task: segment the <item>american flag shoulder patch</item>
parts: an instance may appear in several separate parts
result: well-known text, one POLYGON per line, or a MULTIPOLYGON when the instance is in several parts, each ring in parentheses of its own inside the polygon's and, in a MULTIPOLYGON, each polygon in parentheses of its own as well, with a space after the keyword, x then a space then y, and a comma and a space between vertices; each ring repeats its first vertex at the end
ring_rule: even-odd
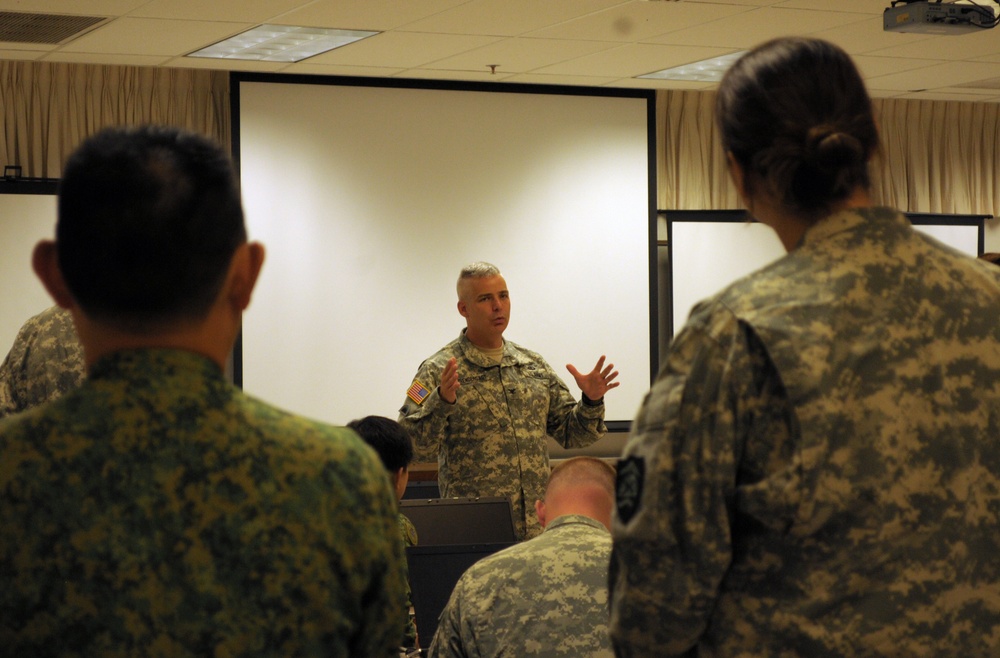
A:
POLYGON ((407 396, 417 404, 422 404, 429 394, 430 392, 427 387, 417 380, 414 380, 407 392, 407 396))

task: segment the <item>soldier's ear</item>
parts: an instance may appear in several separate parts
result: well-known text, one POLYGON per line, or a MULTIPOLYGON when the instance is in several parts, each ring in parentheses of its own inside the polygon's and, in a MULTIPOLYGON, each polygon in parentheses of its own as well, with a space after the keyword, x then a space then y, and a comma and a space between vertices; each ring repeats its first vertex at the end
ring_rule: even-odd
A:
POLYGON ((545 503, 541 500, 536 500, 535 505, 536 515, 542 528, 545 528, 547 524, 546 515, 545 503))
POLYGON ((265 251, 262 244, 255 242, 241 244, 234 252, 230 266, 228 278, 228 294, 234 307, 241 312, 249 306, 250 300, 264 261, 265 251))
POLYGON ((35 247, 32 254, 32 266, 34 271, 47 291, 59 307, 69 309, 73 307, 74 302, 63 277, 58 262, 58 251, 55 242, 50 240, 42 240, 35 247))

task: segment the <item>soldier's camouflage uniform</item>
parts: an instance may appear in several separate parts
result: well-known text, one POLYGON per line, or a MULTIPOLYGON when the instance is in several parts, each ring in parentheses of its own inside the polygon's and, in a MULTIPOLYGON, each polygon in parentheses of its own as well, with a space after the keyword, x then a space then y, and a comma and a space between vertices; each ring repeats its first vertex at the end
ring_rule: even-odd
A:
POLYGON ((696 307, 638 415, 619 467, 612 573, 612 637, 621 656, 679 655, 696 646, 698 656, 1000 656, 1000 269, 964 256, 913 230, 905 218, 889 208, 836 213, 810 228, 796 250, 696 307))
POLYGON ((69 312, 58 307, 52 307, 27 320, 19 331, 11 348, 0 368, 0 418, 13 414, 49 401, 78 386, 85 376, 84 356, 69 312))
MULTIPOLYGON (((416 626, 415 613, 412 604, 412 593, 409 583, 407 567, 407 580, 405 584, 405 603, 406 611, 402 647, 409 649, 416 648, 418 641, 418 630, 416 626)), ((399 532, 404 548, 418 545, 418 537, 416 529, 412 522, 403 513, 398 513, 397 517, 399 532)))
POLYGON ((100 360, 82 385, 52 403, 0 421, 0 652, 13 656, 340 656, 398 656, 404 589, 403 556, 396 516, 397 503, 380 459, 354 432, 293 416, 246 396, 227 381, 216 363, 193 353, 170 350, 121 351, 100 360))
POLYGON ((540 355, 505 340, 500 366, 492 362, 467 339, 464 330, 459 338, 422 363, 414 379, 431 391, 420 405, 408 397, 400 410, 399 422, 414 436, 416 461, 437 461, 439 490, 442 497, 508 496, 512 503, 517 534, 521 538, 537 536, 541 530, 533 508, 534 502, 543 498, 549 474, 547 434, 565 448, 579 448, 592 444, 606 432, 603 401, 593 405, 575 400, 567 387, 540 355), (442 370, 452 356, 457 359, 460 386, 455 405, 446 403, 437 392, 442 370))
POLYGON ((586 516, 570 514, 555 518, 540 536, 484 558, 468 569, 458 582, 442 615, 430 649, 431 658, 470 658, 510 656, 519 658, 565 656, 575 658, 610 658, 612 653, 607 624, 607 583, 611 538, 606 528, 597 521, 586 516))

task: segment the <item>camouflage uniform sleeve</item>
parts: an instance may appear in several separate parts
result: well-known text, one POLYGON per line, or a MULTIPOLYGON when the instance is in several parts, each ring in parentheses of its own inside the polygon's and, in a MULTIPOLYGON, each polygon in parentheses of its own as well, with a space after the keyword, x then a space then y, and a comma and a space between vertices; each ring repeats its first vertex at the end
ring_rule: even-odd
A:
POLYGON ((641 407, 619 465, 616 510, 613 526, 614 547, 610 567, 612 641, 619 656, 681 655, 696 645, 707 624, 721 582, 732 560, 731 522, 743 433, 754 409, 765 409, 775 381, 760 364, 767 357, 750 349, 756 342, 750 329, 738 323, 728 312, 719 312, 708 322, 716 327, 688 325, 671 348, 667 364, 641 407))
POLYGON ((13 396, 12 383, 13 374, 11 365, 13 349, 6 357, 2 364, 0 364, 0 419, 16 412, 16 407, 13 396))
POLYGON ((605 408, 602 400, 597 404, 585 404, 582 399, 578 402, 573 396, 566 385, 546 361, 537 357, 545 368, 549 379, 549 391, 550 401, 547 422, 547 433, 564 448, 581 448, 591 445, 603 436, 607 431, 604 421, 605 408))
MULTIPOLYGON (((405 596, 406 618, 404 624, 403 647, 408 649, 417 647, 418 635, 415 619, 415 613, 412 603, 412 593, 407 574, 405 590, 405 596)), ((401 540, 404 547, 416 546, 418 541, 417 531, 411 521, 404 514, 400 513, 397 516, 401 540)))
POLYGON ((350 510, 336 509, 329 512, 334 519, 331 527, 350 527, 349 523, 338 523, 335 518, 348 514, 360 520, 362 535, 357 546, 356 569, 368 568, 368 588, 361 598, 361 624, 355 640, 359 643, 350 649, 350 656, 398 657, 401 643, 401 622, 406 616, 407 575, 404 548, 399 533, 397 506, 394 492, 388 487, 381 462, 372 451, 366 460, 359 460, 356 466, 358 477, 356 484, 358 495, 356 508, 350 510))
POLYGON ((468 577, 463 575, 459 580, 454 589, 445 608, 440 615, 438 626, 428 650, 428 658, 471 658, 480 656, 474 645, 474 638, 468 633, 463 632, 463 610, 464 587, 468 581, 468 577))
POLYGON ((0 418, 25 410, 56 398, 79 385, 86 375, 82 348, 77 338, 70 313, 57 307, 52 307, 26 321, 19 331, 11 348, 0 369, 0 418))
POLYGON ((440 444, 447 431, 448 416, 456 405, 451 405, 441 399, 437 389, 440 381, 440 375, 449 357, 438 354, 422 363, 413 380, 428 390, 427 396, 419 404, 408 395, 399 411, 398 422, 410 432, 414 442, 414 462, 437 462, 440 444))
POLYGON ((30 319, 20 328, 10 349, 0 368, 0 418, 25 410, 23 401, 25 385, 23 380, 26 367, 26 359, 29 346, 36 332, 30 319))

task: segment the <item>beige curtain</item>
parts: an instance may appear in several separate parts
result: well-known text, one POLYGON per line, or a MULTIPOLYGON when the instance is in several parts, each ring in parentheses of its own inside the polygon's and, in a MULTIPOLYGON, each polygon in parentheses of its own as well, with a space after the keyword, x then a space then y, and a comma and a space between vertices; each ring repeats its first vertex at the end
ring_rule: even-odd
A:
MULTIPOLYGON (((157 123, 176 125, 209 135, 229 147, 230 133, 228 73, 219 71, 10 61, 0 61, 0 105, 3 115, 0 154, 4 165, 21 165, 23 177, 59 178, 63 160, 81 140, 104 126, 122 124, 157 123)), ((873 164, 873 192, 877 202, 914 212, 1000 215, 1000 165, 997 161, 997 141, 1000 136, 1000 104, 876 99, 874 103, 882 133, 883 151, 873 164)), ((656 93, 657 130, 658 204, 659 209, 729 209, 741 206, 726 169, 713 118, 714 92, 661 90, 656 93)))
POLYGON ((228 74, 220 71, 9 61, 0 61, 0 104, 3 114, 3 132, 0 136, 0 154, 4 165, 20 165, 24 177, 59 178, 63 160, 81 141, 101 128, 112 125, 154 123, 175 125, 211 136, 229 148, 230 130, 228 74))
MULTIPOLYGON (((873 194, 877 202, 912 212, 1000 215, 1000 167, 997 150, 1000 133, 1000 104, 889 99, 873 99, 882 139, 882 152, 873 163, 873 194)), ((658 203, 659 209, 729 209, 742 207, 729 179, 712 115, 715 95, 711 92, 683 91, 657 91, 658 203)))
POLYGON ((1000 215, 1000 167, 997 162, 1000 133, 1000 104, 990 103, 924 101, 890 99, 874 99, 882 138, 883 153, 873 170, 874 193, 881 202, 914 212, 1000 215))
POLYGON ((658 186, 658 209, 666 210, 681 209, 733 209, 743 207, 729 178, 725 158, 718 137, 713 113, 715 93, 683 91, 656 91, 657 122, 658 186))

